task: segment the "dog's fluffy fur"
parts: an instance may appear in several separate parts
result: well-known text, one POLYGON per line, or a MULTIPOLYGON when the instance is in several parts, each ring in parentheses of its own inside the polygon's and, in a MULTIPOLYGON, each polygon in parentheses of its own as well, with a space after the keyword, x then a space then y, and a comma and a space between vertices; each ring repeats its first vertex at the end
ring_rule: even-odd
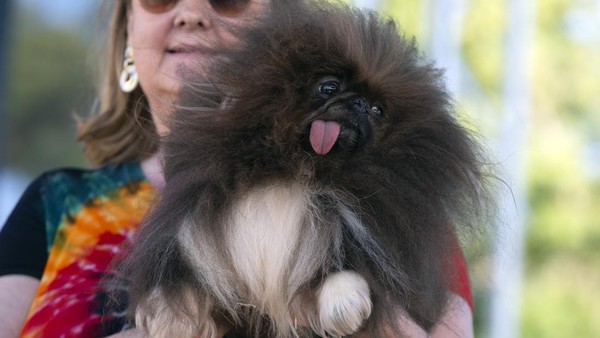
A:
POLYGON ((121 269, 131 281, 131 304, 137 323, 156 337, 213 337, 219 320, 250 336, 346 336, 362 330, 374 337, 382 334, 384 327, 398 329, 395 317, 403 310, 427 331, 440 319, 446 303, 457 231, 476 226, 488 196, 479 148, 454 115, 452 101, 442 83, 442 72, 421 57, 413 41, 405 40, 391 20, 340 4, 276 0, 257 24, 238 32, 242 43, 236 48, 218 53, 220 60, 208 68, 208 81, 197 81, 186 89, 170 124, 170 134, 163 143, 166 184, 162 196, 143 223, 132 253, 121 269))

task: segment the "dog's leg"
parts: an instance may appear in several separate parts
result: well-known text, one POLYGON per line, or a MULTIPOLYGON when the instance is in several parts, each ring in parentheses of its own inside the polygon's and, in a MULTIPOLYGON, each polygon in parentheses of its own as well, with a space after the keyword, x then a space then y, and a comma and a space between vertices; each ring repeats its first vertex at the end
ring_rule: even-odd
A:
MULTIPOLYGON (((305 315, 310 325, 314 331, 323 336, 334 337, 340 337, 352 334, 358 331, 366 319, 370 316, 372 308, 369 288, 366 280, 357 273, 353 271, 347 270, 329 274, 318 290, 314 304, 314 309, 304 309, 305 315)), ((303 306, 307 306, 310 302, 304 302, 303 306)))
POLYGON ((197 297, 193 297, 191 292, 186 292, 186 297, 181 301, 186 303, 176 304, 179 306, 177 310, 172 309, 172 303, 168 303, 160 291, 154 290, 151 296, 142 304, 137 307, 135 315, 135 322, 137 327, 143 328, 148 336, 154 338, 170 338, 174 337, 189 338, 195 337, 210 338, 217 338, 217 325, 211 314, 212 312, 212 303, 208 297, 199 301, 197 297))

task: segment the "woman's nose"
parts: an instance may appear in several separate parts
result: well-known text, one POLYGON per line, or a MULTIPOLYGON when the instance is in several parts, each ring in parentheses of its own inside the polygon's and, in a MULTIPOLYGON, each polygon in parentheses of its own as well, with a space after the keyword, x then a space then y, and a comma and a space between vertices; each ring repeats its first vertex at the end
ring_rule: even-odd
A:
POLYGON ((195 29, 199 28, 203 29, 207 29, 212 26, 211 17, 211 8, 208 0, 179 0, 175 8, 176 14, 174 24, 177 27, 188 29, 195 29))

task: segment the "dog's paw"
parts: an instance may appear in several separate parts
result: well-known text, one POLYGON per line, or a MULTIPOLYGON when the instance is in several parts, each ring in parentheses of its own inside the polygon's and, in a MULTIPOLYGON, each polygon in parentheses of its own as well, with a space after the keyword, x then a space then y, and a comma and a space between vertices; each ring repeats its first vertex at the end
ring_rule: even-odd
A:
POLYGON ((190 303, 188 309, 193 313, 186 313, 181 311, 175 312, 169 305, 159 292, 155 290, 149 298, 136 309, 135 316, 136 327, 143 328, 148 337, 155 338, 170 338, 174 337, 189 338, 197 337, 208 338, 217 338, 217 325, 211 316, 207 313, 200 313, 198 307, 190 303))
POLYGON ((372 309, 372 305, 369 288, 366 280, 357 273, 352 271, 347 270, 331 274, 326 279, 320 288, 317 298, 318 323, 315 328, 316 332, 325 333, 329 336, 338 337, 349 335, 356 332, 370 315, 372 309))

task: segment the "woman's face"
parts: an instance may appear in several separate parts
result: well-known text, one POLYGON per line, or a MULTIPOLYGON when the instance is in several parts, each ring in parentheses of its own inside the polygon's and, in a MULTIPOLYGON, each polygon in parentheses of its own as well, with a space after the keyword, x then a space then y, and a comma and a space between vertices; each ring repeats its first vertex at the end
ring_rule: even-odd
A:
POLYGON ((210 61, 210 47, 235 42, 235 38, 223 26, 224 22, 234 24, 238 21, 246 20, 260 9, 266 0, 210 0, 182 0, 174 1, 166 8, 154 10, 146 4, 166 2, 154 0, 132 0, 128 18, 128 43, 134 50, 134 60, 138 75, 140 85, 147 97, 157 130, 161 134, 167 131, 164 125, 164 118, 171 110, 172 104, 178 93, 181 83, 180 74, 185 73, 185 67, 196 67, 210 61), (236 4, 240 6, 234 10, 223 11, 219 4, 236 4))

